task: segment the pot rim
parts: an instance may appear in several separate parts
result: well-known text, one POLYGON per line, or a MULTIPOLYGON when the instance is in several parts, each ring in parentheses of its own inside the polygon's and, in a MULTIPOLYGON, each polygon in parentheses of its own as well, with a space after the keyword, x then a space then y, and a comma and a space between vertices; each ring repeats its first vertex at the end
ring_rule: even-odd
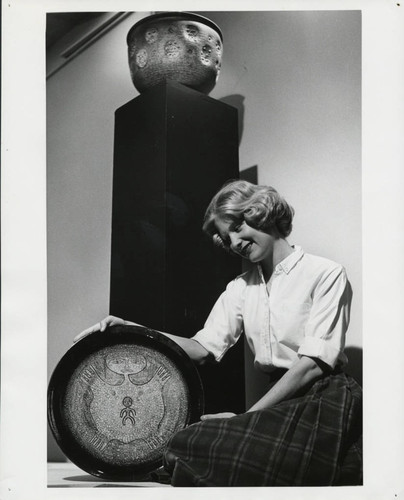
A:
POLYGON ((206 17, 190 12, 182 11, 170 11, 168 12, 163 12, 144 17, 131 27, 127 35, 127 42, 129 45, 129 40, 133 32, 140 26, 150 21, 152 21, 172 17, 174 17, 178 19, 191 20, 202 23, 210 27, 215 30, 218 34, 223 44, 223 37, 220 27, 212 21, 206 17))

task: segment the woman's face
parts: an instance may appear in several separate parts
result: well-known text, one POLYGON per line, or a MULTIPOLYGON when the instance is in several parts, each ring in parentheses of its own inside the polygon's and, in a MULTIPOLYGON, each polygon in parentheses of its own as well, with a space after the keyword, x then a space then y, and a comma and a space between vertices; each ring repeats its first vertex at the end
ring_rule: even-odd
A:
POLYGON ((240 223, 219 218, 215 222, 217 230, 224 243, 235 253, 248 260, 255 263, 259 262, 272 255, 275 238, 269 234, 258 230, 250 226, 244 221, 240 223))

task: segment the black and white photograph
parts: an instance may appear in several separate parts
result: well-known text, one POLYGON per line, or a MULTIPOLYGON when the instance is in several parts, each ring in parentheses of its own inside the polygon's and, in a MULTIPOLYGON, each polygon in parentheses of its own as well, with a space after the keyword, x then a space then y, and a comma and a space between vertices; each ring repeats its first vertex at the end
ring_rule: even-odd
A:
POLYGON ((206 490, 223 498, 268 495, 278 498, 401 498, 404 493, 400 470, 404 467, 402 329, 404 214, 402 207, 403 55, 404 27, 402 7, 398 2, 287 2, 216 4, 82 0, 3 4, 2 151, 2 297, 0 489, 2 499, 131 497, 134 487, 147 496, 203 495, 206 490))

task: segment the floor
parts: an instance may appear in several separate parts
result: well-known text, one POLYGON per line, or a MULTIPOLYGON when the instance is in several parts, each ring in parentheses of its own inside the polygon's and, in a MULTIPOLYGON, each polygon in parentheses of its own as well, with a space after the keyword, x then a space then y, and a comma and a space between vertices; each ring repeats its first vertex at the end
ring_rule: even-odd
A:
POLYGON ((167 482, 169 477, 162 471, 156 471, 153 475, 153 479, 134 482, 123 482, 104 480, 88 474, 70 462, 64 463, 48 463, 48 488, 59 488, 86 487, 90 488, 101 487, 172 487, 167 482))

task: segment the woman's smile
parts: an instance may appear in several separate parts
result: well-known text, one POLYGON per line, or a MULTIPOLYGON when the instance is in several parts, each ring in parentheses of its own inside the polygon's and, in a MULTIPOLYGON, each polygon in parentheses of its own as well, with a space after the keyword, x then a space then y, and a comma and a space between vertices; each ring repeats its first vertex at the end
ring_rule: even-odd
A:
POLYGON ((244 221, 240 222, 228 220, 219 219, 216 220, 216 227, 223 242, 235 253, 253 262, 259 262, 272 253, 273 247, 273 237, 269 234, 258 230, 250 226, 244 221))
POLYGON ((248 257, 251 251, 253 243, 252 241, 244 243, 240 246, 239 250, 235 250, 243 257, 248 257))

